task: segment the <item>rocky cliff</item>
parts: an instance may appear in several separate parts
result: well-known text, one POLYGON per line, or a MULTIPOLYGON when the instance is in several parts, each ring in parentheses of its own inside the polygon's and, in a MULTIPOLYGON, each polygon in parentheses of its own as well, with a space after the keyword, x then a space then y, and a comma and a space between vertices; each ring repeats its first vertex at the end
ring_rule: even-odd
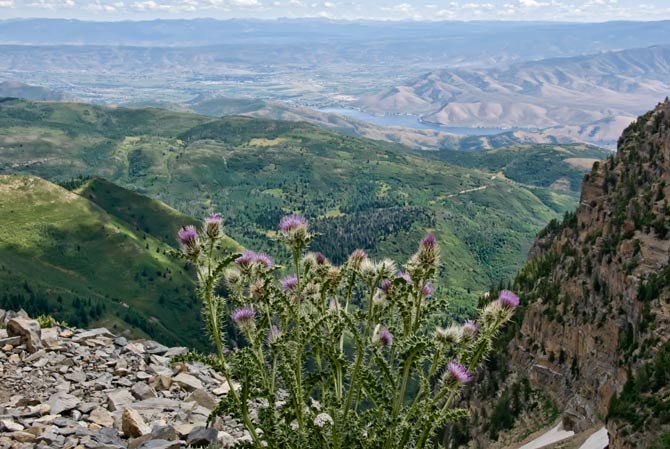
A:
POLYGON ((199 364, 169 363, 170 357, 184 352, 186 348, 168 348, 154 341, 142 340, 130 341, 112 334, 105 328, 87 330, 73 329, 55 325, 41 329, 39 324, 25 315, 0 310, 0 447, 10 449, 46 448, 63 449, 178 449, 184 447, 202 447, 218 443, 219 447, 228 447, 250 439, 243 427, 230 418, 216 420, 212 428, 205 427, 209 413, 218 403, 219 398, 229 391, 227 382, 209 368, 199 364))
POLYGON ((464 399, 471 407, 473 417, 465 430, 482 447, 492 444, 492 440, 512 434, 515 426, 526 426, 533 420, 548 423, 559 412, 564 428, 578 431, 606 422, 612 448, 669 447, 670 441, 670 213, 670 102, 666 100, 626 129, 619 141, 616 155, 594 165, 591 173, 584 178, 578 210, 566 215, 562 223, 555 221, 539 234, 530 253, 528 263, 515 280, 513 287, 521 293, 523 304, 519 311, 515 328, 501 340, 500 353, 489 362, 488 372, 480 374, 480 392, 467 394, 464 399), (538 404, 548 404, 540 414, 538 404))

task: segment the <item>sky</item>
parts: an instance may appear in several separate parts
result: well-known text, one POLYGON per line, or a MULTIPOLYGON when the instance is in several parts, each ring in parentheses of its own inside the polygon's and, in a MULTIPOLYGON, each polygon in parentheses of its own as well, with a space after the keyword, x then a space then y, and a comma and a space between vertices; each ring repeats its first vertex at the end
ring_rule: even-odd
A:
POLYGON ((611 20, 653 20, 670 19, 670 0, 434 0, 413 1, 409 0, 179 0, 0 0, 0 20, 23 17, 46 17, 91 20, 143 20, 159 18, 257 18, 261 19, 311 17, 320 17, 338 20, 480 20, 537 20, 560 21, 597 22, 611 20))

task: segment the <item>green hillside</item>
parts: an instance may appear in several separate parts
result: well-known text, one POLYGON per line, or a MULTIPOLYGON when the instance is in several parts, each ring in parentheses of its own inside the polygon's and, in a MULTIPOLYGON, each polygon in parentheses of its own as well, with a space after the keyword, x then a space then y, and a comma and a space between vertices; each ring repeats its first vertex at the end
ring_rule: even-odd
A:
POLYGON ((192 276, 165 252, 175 243, 174 232, 170 239, 166 232, 173 232, 179 224, 194 223, 191 219, 155 201, 100 180, 85 181, 74 193, 40 178, 29 176, 0 176, 0 270, 0 307, 23 307, 32 314, 49 313, 74 325, 100 325, 121 330, 131 328, 131 336, 148 335, 167 343, 201 346, 206 341, 201 335, 199 307, 194 294, 192 276))
MULTIPOLYGON (((489 168, 466 167, 444 162, 396 144, 347 136, 300 122, 286 122, 238 117, 215 118, 155 109, 106 108, 79 104, 38 103, 16 100, 0 102, 0 173, 30 173, 58 182, 82 175, 100 176, 161 201, 192 217, 216 210, 224 214, 229 235, 246 246, 275 252, 274 233, 281 214, 303 212, 321 235, 312 245, 340 263, 356 246, 368 249, 374 256, 388 255, 402 261, 411 253, 420 237, 429 229, 444 243, 444 265, 439 282, 457 299, 454 311, 463 312, 475 294, 501 278, 509 278, 522 264, 533 237, 542 226, 576 204, 577 193, 541 183, 526 184, 494 175, 489 168)), ((586 169, 574 169, 575 177, 586 169)), ((531 163, 527 170, 538 172, 531 163)))

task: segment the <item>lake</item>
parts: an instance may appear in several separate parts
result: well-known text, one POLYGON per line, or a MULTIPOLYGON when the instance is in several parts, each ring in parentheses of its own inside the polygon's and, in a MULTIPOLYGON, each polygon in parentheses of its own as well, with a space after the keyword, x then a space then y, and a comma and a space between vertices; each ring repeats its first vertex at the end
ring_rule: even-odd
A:
POLYGON ((494 135, 515 130, 513 129, 491 128, 448 127, 422 122, 418 116, 414 115, 398 115, 394 114, 380 115, 374 115, 356 109, 338 108, 323 108, 318 110, 321 112, 342 115, 371 123, 375 125, 387 127, 392 126, 420 129, 430 129, 454 134, 465 135, 494 135))

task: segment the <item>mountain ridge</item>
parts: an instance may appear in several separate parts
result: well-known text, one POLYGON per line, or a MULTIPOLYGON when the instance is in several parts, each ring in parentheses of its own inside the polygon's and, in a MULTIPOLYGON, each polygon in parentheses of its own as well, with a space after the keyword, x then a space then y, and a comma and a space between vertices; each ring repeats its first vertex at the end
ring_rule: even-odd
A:
POLYGON ((582 185, 580 205, 575 213, 567 213, 562 223, 555 220, 539 234, 529 255, 529 262, 514 280, 513 287, 521 293, 522 301, 516 326, 501 341, 499 354, 491 360, 481 379, 487 387, 464 398, 480 421, 470 420, 468 433, 481 445, 525 422, 530 414, 538 415, 535 404, 548 401, 560 418, 564 428, 577 432, 605 422, 610 436, 610 449, 630 449, 640 447, 659 448, 670 436, 670 356, 666 330, 670 327, 670 207, 670 101, 665 101, 627 128, 620 140, 617 154, 594 166, 582 185), (519 398, 521 390, 528 397, 544 398, 514 404, 513 397, 519 398), (509 413, 508 418, 494 421, 501 413, 509 413))
MULTIPOLYGON (((553 133, 560 136, 560 128, 572 125, 584 126, 605 119, 630 120, 650 108, 670 90, 670 45, 656 45, 649 47, 578 56, 517 63, 505 68, 483 69, 446 69, 433 71, 400 85, 373 95, 361 97, 357 104, 365 110, 392 113, 416 113, 428 122, 454 126, 514 126, 524 128, 552 128, 553 133)), ((614 141, 623 130, 618 128, 605 131, 600 140, 614 141)))

